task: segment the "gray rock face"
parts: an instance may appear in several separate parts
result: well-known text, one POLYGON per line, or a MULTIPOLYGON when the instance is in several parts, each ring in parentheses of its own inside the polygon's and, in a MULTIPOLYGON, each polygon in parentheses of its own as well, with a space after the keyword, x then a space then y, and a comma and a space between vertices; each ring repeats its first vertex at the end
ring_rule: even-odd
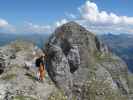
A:
POLYGON ((49 64, 48 71, 53 81, 54 80, 56 82, 58 82, 58 85, 61 86, 65 87, 69 85, 68 83, 67 85, 67 82, 63 84, 62 85, 62 81, 68 80, 68 82, 71 81, 71 77, 69 72, 70 72, 69 64, 68 63, 67 59, 66 59, 64 54, 61 49, 62 48, 58 48, 60 47, 54 45, 50 45, 49 52, 49 60, 51 61, 48 61, 48 66, 49 64))
POLYGON ((76 46, 73 46, 71 47, 69 52, 67 56, 68 61, 70 66, 70 72, 73 73, 79 68, 80 62, 80 58, 79 53, 78 46, 74 45, 76 46))
POLYGON ((4 71, 5 63, 5 59, 4 61, 3 56, 4 55, 0 54, 0 73, 1 75, 4 71))
MULTIPOLYGON (((100 99, 96 99, 97 97, 102 99, 99 100, 106 100, 108 99, 104 97, 110 97, 108 96, 107 96, 106 89, 101 93, 94 92, 95 95, 93 99, 89 98, 92 96, 90 92, 86 92, 90 94, 86 94, 83 91, 86 82, 89 83, 89 87, 85 87, 86 89, 89 88, 88 90, 92 91, 95 90, 94 87, 100 88, 99 89, 99 91, 103 91, 101 90, 102 85, 99 85, 100 82, 104 82, 110 85, 107 85, 109 90, 107 91, 115 91, 115 93, 119 93, 123 95, 127 95, 128 93, 128 84, 127 75, 128 77, 127 71, 128 73, 127 67, 123 61, 119 58, 115 56, 108 50, 107 46, 102 43, 94 34, 86 30, 86 29, 74 22, 70 22, 56 29, 52 36, 50 38, 46 46, 46 52, 48 55, 47 66, 48 64, 48 72, 53 81, 55 82, 57 86, 58 86, 68 93, 68 88, 70 93, 72 92, 72 95, 78 100, 98 100, 100 99), (91 89, 91 83, 93 86, 93 81, 95 85, 91 89), (116 91, 120 91, 121 92, 116 92, 116 91), (90 95, 90 97, 86 96, 90 95), (98 95, 102 95, 101 97, 98 95)), ((107 88, 104 86, 103 84, 103 88, 107 88)), ((121 98, 117 99, 118 100, 121 98)), ((113 100, 113 96, 112 99, 113 100)))

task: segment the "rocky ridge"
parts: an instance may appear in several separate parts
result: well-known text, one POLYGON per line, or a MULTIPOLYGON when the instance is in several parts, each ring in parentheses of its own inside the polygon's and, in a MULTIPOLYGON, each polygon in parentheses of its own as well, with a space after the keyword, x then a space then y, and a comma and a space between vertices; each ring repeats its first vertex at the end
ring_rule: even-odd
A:
POLYGON ((128 69, 126 64, 118 57, 113 54, 108 50, 107 46, 102 43, 95 35, 87 30, 83 27, 74 22, 69 22, 56 29, 52 36, 50 38, 45 48, 48 55, 47 63, 48 67, 48 72, 51 78, 57 86, 63 90, 67 96, 68 100, 72 100, 73 96, 76 100, 119 100, 124 100, 128 99, 129 88, 128 87, 128 69))

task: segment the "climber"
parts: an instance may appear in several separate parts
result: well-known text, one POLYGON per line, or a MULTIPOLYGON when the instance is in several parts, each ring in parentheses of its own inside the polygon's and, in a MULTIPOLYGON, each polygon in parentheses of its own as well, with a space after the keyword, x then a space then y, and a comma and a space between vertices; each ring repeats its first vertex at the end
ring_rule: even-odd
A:
POLYGON ((37 61, 35 62, 37 67, 38 67, 39 79, 37 80, 43 81, 45 76, 45 54, 44 54, 35 60, 37 61))

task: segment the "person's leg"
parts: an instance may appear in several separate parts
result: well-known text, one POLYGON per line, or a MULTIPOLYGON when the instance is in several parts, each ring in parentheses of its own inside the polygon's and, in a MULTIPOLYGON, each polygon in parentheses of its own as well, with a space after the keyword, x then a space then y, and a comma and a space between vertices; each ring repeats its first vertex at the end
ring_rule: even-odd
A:
POLYGON ((40 78, 43 82, 43 72, 41 72, 40 78))
POLYGON ((43 82, 44 76, 44 68, 42 64, 40 66, 40 80, 42 80, 43 82))

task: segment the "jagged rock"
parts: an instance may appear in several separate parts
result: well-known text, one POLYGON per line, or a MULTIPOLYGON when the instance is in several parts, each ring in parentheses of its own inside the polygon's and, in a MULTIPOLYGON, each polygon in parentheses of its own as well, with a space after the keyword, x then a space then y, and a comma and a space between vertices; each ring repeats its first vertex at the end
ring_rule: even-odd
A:
POLYGON ((95 37, 96 46, 99 51, 104 55, 108 54, 109 53, 109 49, 108 48, 103 42, 98 39, 98 37, 95 37))
POLYGON ((1 50, 0 53, 0 73, 1 75, 4 71, 5 68, 7 64, 8 63, 4 60, 6 59, 5 56, 1 50))
MULTIPOLYGON (((115 56, 108 50, 107 46, 102 43, 94 34, 88 31, 83 27, 74 22, 69 22, 56 29, 55 31, 49 39, 49 40, 45 48, 46 48, 46 52, 48 55, 47 65, 49 66, 48 72, 53 81, 57 84, 56 85, 63 89, 64 91, 68 91, 63 85, 65 84, 70 91, 72 91, 72 95, 78 100, 91 100, 93 99, 89 98, 86 99, 87 95, 92 96, 90 92, 94 90, 96 90, 93 95, 95 98, 96 96, 95 100, 98 100, 100 99, 96 99, 97 97, 97 94, 101 94, 104 98, 112 95, 108 93, 119 93, 122 95, 127 95, 128 93, 128 79, 127 81, 128 72, 126 64, 119 58, 115 56), (88 89, 86 93, 83 92, 84 88, 88 89), (97 92, 96 88, 100 90, 97 91, 102 91, 102 93, 97 93, 97 92), (86 87, 85 83, 87 82, 87 84, 89 80, 89 83, 87 87, 86 87), (67 85, 70 84, 69 80, 73 81, 72 82, 71 85, 67 85), (91 89, 90 86, 94 86, 91 89), (106 87, 104 86, 107 86, 107 90, 105 89, 106 87), (113 92, 108 92, 111 91, 113 92), (85 94, 88 93, 90 94, 85 94)), ((98 98, 102 98, 100 100, 107 100, 107 98, 103 99, 102 97, 98 97, 98 98)), ((112 96, 112 100, 118 98, 112 96)), ((120 98, 116 99, 120 100, 120 98)))
POLYGON ((70 68, 70 72, 73 73, 79 68, 80 62, 80 58, 79 53, 78 46, 74 46, 74 45, 70 48, 70 52, 69 50, 67 57, 69 64, 70 68))
POLYGON ((67 95, 70 95, 71 92, 70 89, 72 85, 72 81, 71 77, 72 78, 70 73, 70 69, 69 66, 68 61, 61 49, 61 48, 55 45, 49 44, 48 49, 48 53, 47 51, 48 57, 47 62, 48 68, 48 70, 47 68, 49 74, 51 78, 59 88, 61 88, 65 89, 67 95))

